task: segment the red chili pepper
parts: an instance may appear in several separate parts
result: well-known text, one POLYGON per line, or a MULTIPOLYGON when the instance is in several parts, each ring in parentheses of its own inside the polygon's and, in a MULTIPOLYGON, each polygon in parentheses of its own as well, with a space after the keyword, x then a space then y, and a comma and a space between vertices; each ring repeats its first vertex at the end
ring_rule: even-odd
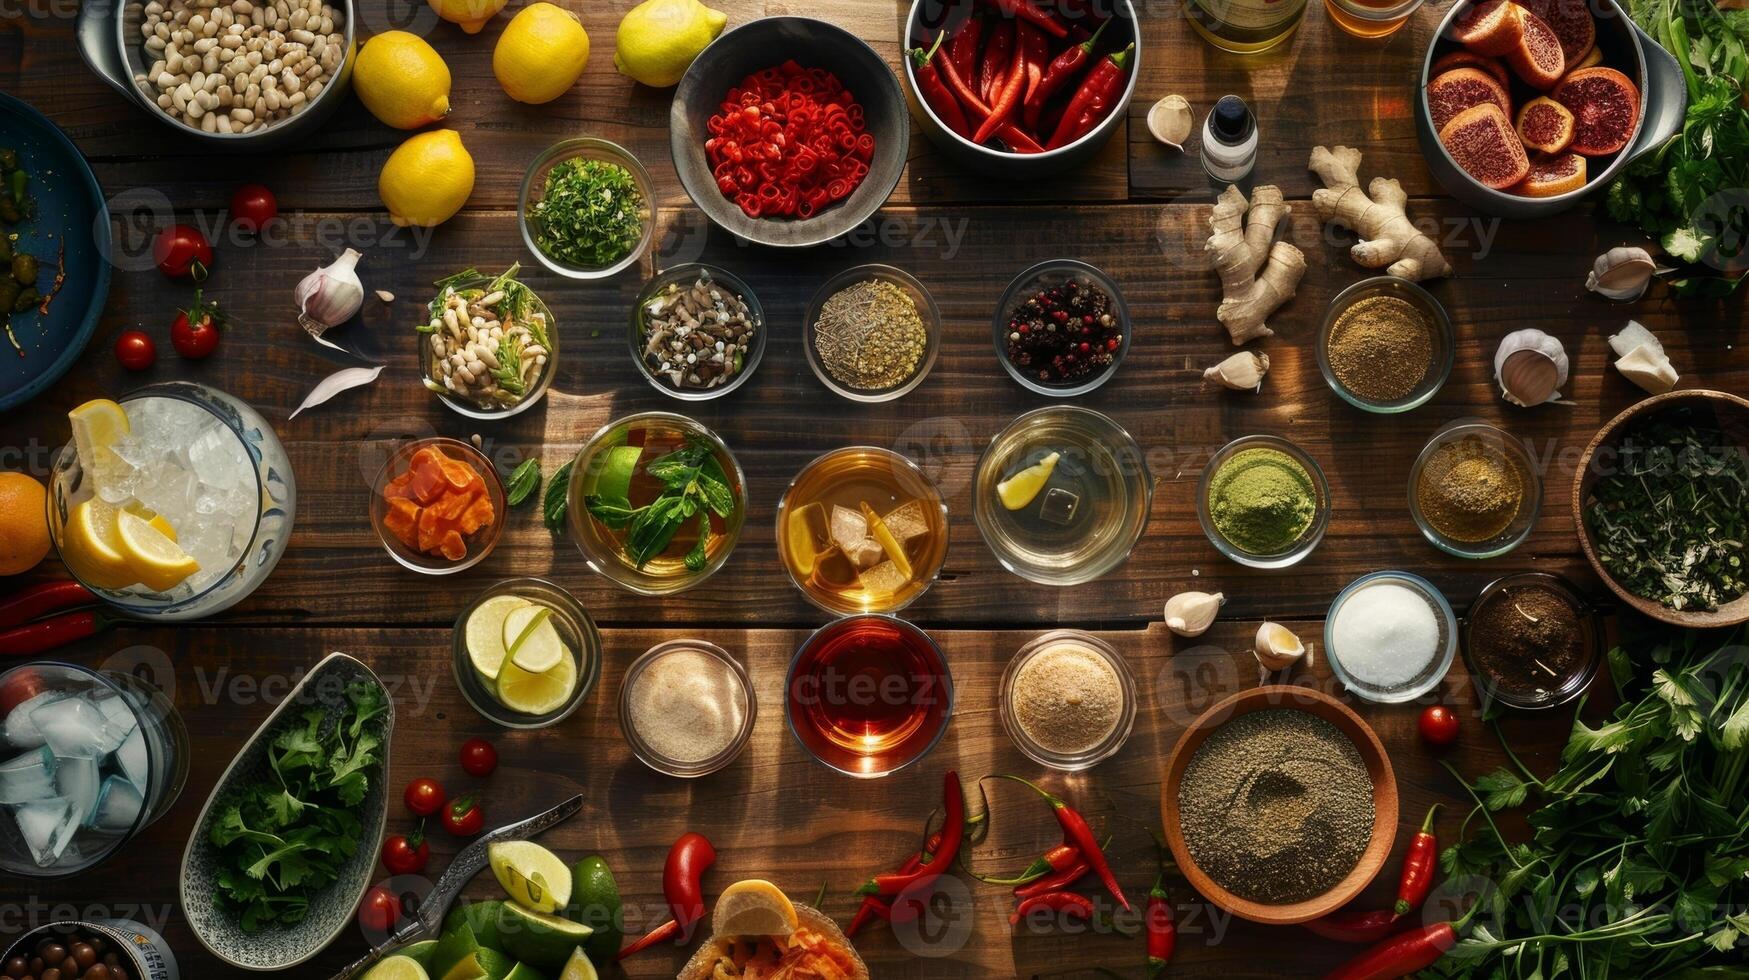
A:
POLYGON ((681 926, 677 920, 670 919, 637 940, 620 950, 616 956, 616 961, 622 961, 653 946, 680 938, 681 926))
POLYGON ((1130 905, 1125 897, 1093 832, 1084 817, 1071 807, 1062 799, 1020 776, 1005 774, 1000 778, 1013 780, 1029 787, 1049 803, 1064 833, 1066 842, 1077 846, 1088 860, 1092 870, 1096 872, 1110 894, 1126 910, 1130 910, 1130 905))
POLYGON ((1416 972, 1432 965, 1456 944, 1457 938, 1453 922, 1443 922, 1412 930, 1389 938, 1369 948, 1325 975, 1325 980, 1393 980, 1416 972))
POLYGON ((1438 863, 1437 838, 1433 831, 1433 822, 1441 805, 1435 803, 1429 810, 1420 829, 1410 842, 1404 858, 1394 910, 1396 916, 1403 916, 1420 906, 1432 888, 1438 863))
POLYGON ((1007 20, 998 23, 982 49, 977 70, 977 83, 975 89, 982 101, 988 105, 994 104, 1009 67, 1015 44, 1015 25, 1007 20))
POLYGON ((1159 875, 1150 890, 1145 919, 1148 977, 1153 980, 1163 975, 1176 947, 1176 929, 1168 896, 1164 888, 1163 875, 1159 875))
POLYGON ((948 59, 963 78, 970 78, 975 70, 978 51, 982 41, 987 22, 985 18, 974 13, 953 36, 948 48, 948 59))
MULTIPOLYGON (((966 111, 969 119, 974 119, 980 122, 989 114, 990 110, 971 88, 966 76, 959 73, 950 59, 942 62, 938 68, 948 85, 966 111)), ((1011 150, 1018 153, 1035 153, 1043 151, 1043 147, 1011 121, 995 134, 1006 143, 1011 150)))
POLYGON ((1119 88, 1127 73, 1128 62, 1134 50, 1133 43, 1122 50, 1109 55, 1095 66, 1072 98, 1046 148, 1055 149, 1082 137, 1110 112, 1119 88))
POLYGON ((1047 37, 1042 31, 1027 22, 1022 22, 1016 26, 1018 46, 1022 53, 1022 64, 1025 75, 1025 85, 1020 99, 1023 105, 1026 96, 1033 92, 1041 82, 1045 66, 1050 57, 1047 37))
POLYGON ((689 832, 681 836, 671 848, 664 866, 663 883, 664 895, 673 918, 621 950, 615 959, 621 960, 669 939, 685 942, 690 938, 693 926, 704 917, 706 910, 702 887, 702 877, 716 861, 716 851, 710 841, 701 834, 689 832))
POLYGON ((1090 38, 1079 44, 1072 45, 1057 55, 1046 68, 1037 88, 1029 91, 1024 102, 1023 117, 1026 126, 1036 132, 1041 111, 1048 100, 1083 71, 1091 60, 1091 56, 1099 38, 1109 21, 1099 26, 1090 38))
POLYGON ((1039 909, 1044 909, 1060 913, 1075 919, 1089 920, 1093 918, 1095 911, 1092 901, 1082 894, 1066 891, 1054 891, 1035 895, 1022 901, 1010 915, 1010 925, 1017 925, 1022 918, 1039 909))
POLYGON ((0 629, 8 629, 57 611, 77 605, 94 602, 96 597, 84 586, 74 579, 43 582, 26 588, 0 602, 0 629))
POLYGON ((913 62, 918 91, 923 100, 948 128, 962 136, 970 136, 970 126, 958 101, 943 81, 933 62, 934 56, 942 44, 942 35, 938 34, 935 44, 926 52, 920 48, 910 49, 909 54, 913 62))
POLYGON ((1028 0, 990 0, 996 8, 1009 17, 1025 20, 1042 29, 1056 38, 1065 38, 1068 34, 1068 28, 1049 13, 1036 7, 1028 0))
MULTIPOLYGON (((980 125, 973 137, 973 142, 982 143, 991 137, 1002 125, 1011 121, 1021 100, 1027 80, 1025 43, 1018 42, 1013 44, 1008 67, 999 91, 994 98, 990 113, 980 125)), ((1029 33, 1026 23, 1018 23, 1015 28, 1015 34, 1029 33)))
POLYGON ((1368 944, 1377 942, 1390 934, 1397 924, 1399 918, 1389 909, 1370 910, 1343 910, 1303 923, 1304 928, 1318 936, 1338 942, 1361 944, 1368 944))
POLYGON ((1079 858, 1076 863, 1052 873, 1030 883, 1017 886, 1014 890, 1015 897, 1022 899, 1053 891, 1059 891, 1070 887, 1091 871, 1091 864, 1084 858, 1079 858))
POLYGON ((917 868, 908 873, 879 875, 863 888, 863 893, 896 896, 892 912, 892 921, 903 922, 912 921, 922 911, 922 903, 912 896, 922 893, 956 860, 964 836, 965 812, 963 793, 956 772, 948 770, 944 779, 944 806, 946 814, 941 832, 941 847, 917 868))
MULTIPOLYGON (((852 936, 875 917, 890 919, 891 909, 890 903, 884 902, 874 895, 864 896, 864 898, 846 931, 847 936, 852 936)), ((926 840, 924 851, 915 852, 903 862, 897 870, 898 874, 910 874, 922 866, 924 853, 933 853, 940 845, 941 836, 939 830, 926 840)))
POLYGON ((106 628, 114 622, 111 618, 92 611, 79 611, 64 614, 4 631, 0 631, 0 656, 32 656, 92 636, 106 628))

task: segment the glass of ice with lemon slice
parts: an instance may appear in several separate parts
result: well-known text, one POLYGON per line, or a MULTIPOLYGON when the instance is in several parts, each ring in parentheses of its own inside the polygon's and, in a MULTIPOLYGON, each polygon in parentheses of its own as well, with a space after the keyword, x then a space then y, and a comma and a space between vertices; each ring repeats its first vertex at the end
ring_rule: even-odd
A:
POLYGON ((286 549, 296 511, 296 485, 289 459, 270 425, 246 403, 215 389, 186 381, 144 387, 116 401, 93 400, 69 412, 72 440, 55 458, 48 505, 51 535, 67 568, 99 597, 132 617, 164 620, 187 620, 208 617, 244 599, 267 578, 286 549))
POLYGON ((598 629, 581 605, 564 588, 543 579, 521 578, 503 581, 484 591, 461 612, 453 632, 453 670, 462 695, 476 711, 491 721, 508 728, 531 729, 553 725, 571 714, 596 684, 601 670, 602 646, 598 629))

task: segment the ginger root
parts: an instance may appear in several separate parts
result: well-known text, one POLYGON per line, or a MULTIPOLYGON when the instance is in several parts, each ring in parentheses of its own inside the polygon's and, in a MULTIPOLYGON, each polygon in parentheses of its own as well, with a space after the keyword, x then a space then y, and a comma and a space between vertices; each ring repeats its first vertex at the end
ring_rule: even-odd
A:
POLYGON ((1361 151, 1340 145, 1332 149, 1319 145, 1312 150, 1309 167, 1326 186, 1313 192, 1313 204, 1321 219, 1349 228, 1361 238, 1350 250, 1351 257, 1361 266, 1370 269, 1384 268, 1387 274, 1412 281, 1442 277, 1450 273, 1452 268, 1432 238, 1418 230, 1405 214, 1406 194, 1395 178, 1374 178, 1365 192, 1360 187, 1358 177, 1361 151))
POLYGON ((1210 235, 1205 247, 1221 280, 1223 295, 1215 316, 1227 329, 1235 346, 1274 333, 1264 322, 1271 313, 1293 296, 1307 266, 1303 253, 1291 243, 1274 240, 1277 226, 1291 211, 1277 186, 1265 185, 1254 188, 1249 202, 1238 188, 1230 185, 1217 199, 1209 217, 1210 235))

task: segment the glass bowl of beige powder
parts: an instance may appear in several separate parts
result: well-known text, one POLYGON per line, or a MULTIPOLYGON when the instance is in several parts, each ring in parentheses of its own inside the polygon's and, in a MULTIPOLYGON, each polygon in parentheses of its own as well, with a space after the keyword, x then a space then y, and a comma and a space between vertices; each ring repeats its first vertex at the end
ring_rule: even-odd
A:
POLYGON ((677 639, 654 646, 630 664, 620 691, 619 715, 622 731, 634 755, 655 771, 682 778, 700 777, 727 767, 742 751, 752 735, 756 714, 756 700, 746 668, 723 648, 699 639, 677 639))
POLYGON ((1086 632, 1063 629, 1044 633, 1023 646, 1010 661, 1002 677, 999 703, 1002 723, 1010 738, 1030 758, 1046 767, 1069 772, 1086 770, 1118 752, 1130 736, 1136 711, 1135 680, 1123 656, 1108 643, 1086 632))

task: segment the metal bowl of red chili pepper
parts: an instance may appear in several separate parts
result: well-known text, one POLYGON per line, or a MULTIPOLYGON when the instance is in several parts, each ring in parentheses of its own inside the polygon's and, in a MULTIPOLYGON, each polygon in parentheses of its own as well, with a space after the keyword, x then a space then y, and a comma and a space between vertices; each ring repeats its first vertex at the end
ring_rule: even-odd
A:
POLYGON ((898 183, 907 156, 910 127, 898 82, 884 60, 858 37, 830 23, 805 17, 781 16, 759 19, 721 35, 694 60, 677 87, 670 114, 671 156, 683 187, 713 223, 752 243, 784 247, 804 247, 823 243, 850 231, 877 210, 898 183))
POLYGON ((913 0, 906 25, 905 79, 910 110, 929 139, 945 154, 970 169, 1005 178, 1036 178, 1078 166, 1094 158, 1124 121, 1141 72, 1141 40, 1133 0, 913 0))

